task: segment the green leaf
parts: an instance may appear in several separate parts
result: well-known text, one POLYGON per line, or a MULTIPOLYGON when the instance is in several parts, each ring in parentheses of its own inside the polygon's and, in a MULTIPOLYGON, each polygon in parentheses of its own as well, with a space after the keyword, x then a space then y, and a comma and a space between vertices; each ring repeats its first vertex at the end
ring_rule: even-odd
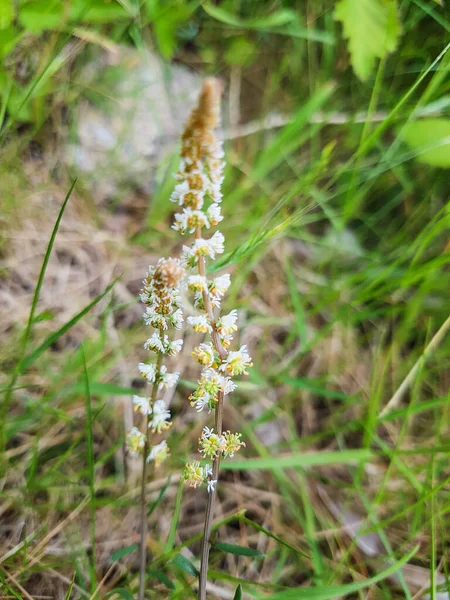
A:
POLYGON ((14 15, 14 4, 13 0, 0 0, 0 29, 4 29, 8 27, 12 23, 14 15))
POLYGON ((278 592, 266 598, 266 600, 330 600, 353 593, 365 588, 373 585, 391 575, 400 569, 403 565, 407 563, 417 551, 418 546, 387 569, 368 579, 350 584, 344 585, 321 587, 311 587, 295 588, 278 592))
POLYGON ((161 502, 170 484, 171 480, 170 474, 167 480, 160 490, 158 496, 148 509, 147 513, 147 517, 150 517, 161 502))
POLYGON ((239 37, 232 40, 224 56, 226 63, 230 65, 236 65, 246 67, 251 66, 257 56, 258 50, 256 44, 245 37, 239 37))
POLYGON ((296 454, 283 456, 225 461, 221 464, 221 468, 227 470, 275 470, 289 468, 302 468, 333 464, 341 464, 356 463, 362 461, 366 461, 373 457, 373 452, 368 449, 350 449, 352 450, 314 452, 303 454, 296 454))
POLYGON ((25 33, 20 31, 13 26, 0 30, 0 57, 5 56, 11 52, 19 41, 24 37, 25 33))
POLYGON ((274 534, 262 526, 256 523, 247 517, 243 516, 240 520, 245 523, 269 537, 273 539, 278 543, 286 547, 295 552, 303 555, 308 556, 307 554, 291 545, 278 536, 274 534))
POLYGON ((134 597, 132 593, 128 590, 124 588, 115 588, 106 594, 105 598, 111 598, 117 595, 121 597, 124 600, 134 600, 134 597))
POLYGON ((128 19, 132 16, 121 3, 116 0, 72 0, 70 4, 70 9, 69 16, 71 21, 79 21, 87 23, 104 23, 108 24, 114 21, 124 19, 128 19))
POLYGON ((53 29, 58 27, 61 23, 63 15, 64 4, 58 0, 48 1, 50 0, 34 0, 20 7, 18 18, 20 24, 27 30, 33 33, 37 34, 46 29, 53 29))
MULTIPOLYGON (((123 387, 110 383, 105 383, 92 381, 90 384, 91 395, 95 396, 126 395, 124 396, 136 394, 138 390, 134 388, 123 387)), ((83 388, 82 384, 78 384, 71 388, 66 388, 66 393, 78 393, 82 392, 83 388)))
POLYGON ((421 162, 434 166, 450 168, 450 119, 438 118, 431 118, 417 121, 413 123, 406 125, 401 132, 401 137, 417 154, 416 158, 421 162))
POLYGON ((159 570, 149 570, 148 573, 149 577, 153 577, 168 588, 168 589, 173 590, 175 589, 175 586, 166 574, 159 570))
POLYGON ((198 571, 191 561, 190 561, 182 555, 178 554, 171 562, 173 564, 190 575, 196 577, 200 576, 198 571))
POLYGON ((252 548, 237 545, 228 543, 223 543, 217 542, 213 544, 213 548, 218 550, 235 555, 243 556, 256 557, 261 557, 266 556, 261 552, 252 548))
POLYGON ((120 559, 133 553, 138 549, 138 545, 137 544, 133 544, 117 550, 111 554, 111 560, 112 562, 120 560, 120 559))
POLYGON ((76 182, 75 178, 65 198, 57 217, 45 254, 33 296, 30 312, 25 330, 21 342, 19 358, 16 365, 2 405, 0 409, 0 454, 6 444, 4 424, 8 413, 8 409, 12 399, 12 391, 21 372, 21 367, 23 362, 30 337, 38 303, 41 289, 56 237, 65 209, 70 198, 76 182))
POLYGON ((348 39, 349 50, 354 71, 361 80, 367 80, 374 66, 375 59, 384 57, 396 48, 401 31, 395 0, 340 0, 336 6, 334 15, 336 20, 341 21, 343 25, 343 36, 348 39))
POLYGON ((268 16, 251 18, 246 19, 237 17, 236 15, 208 2, 202 4, 203 9, 212 17, 221 22, 229 26, 248 29, 267 29, 273 27, 279 27, 288 24, 297 19, 295 12, 287 9, 277 11, 268 16))
POLYGON ((65 600, 70 600, 70 599, 74 585, 76 574, 74 574, 72 581, 67 591, 65 598, 65 600))
POLYGON ((12 597, 17 599, 18 600, 23 600, 23 597, 18 594, 14 589, 10 587, 3 577, 1 573, 0 574, 0 582, 2 586, 11 596, 12 597))
POLYGON ((155 35, 157 39, 159 48, 164 57, 169 58, 173 55, 176 49, 177 41, 177 28, 190 19, 192 15, 198 7, 199 2, 196 1, 185 5, 178 5, 172 4, 169 9, 165 7, 156 6, 152 0, 147 0, 147 14, 154 26, 155 35))
POLYGON ((242 600, 242 588, 240 584, 239 584, 236 589, 235 594, 233 600, 242 600))

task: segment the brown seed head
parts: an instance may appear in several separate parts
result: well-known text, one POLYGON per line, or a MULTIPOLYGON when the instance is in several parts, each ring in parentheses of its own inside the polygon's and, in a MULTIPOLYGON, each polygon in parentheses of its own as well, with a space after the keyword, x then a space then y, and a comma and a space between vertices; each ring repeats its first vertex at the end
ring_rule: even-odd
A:
POLYGON ((202 146, 211 142, 211 132, 218 126, 220 113, 220 100, 222 92, 222 84, 218 79, 212 78, 207 78, 204 83, 197 106, 193 109, 188 120, 182 136, 182 149, 181 154, 194 169, 195 167, 195 162, 201 159, 202 155, 202 146))
POLYGON ((156 289, 162 290, 162 288, 167 288, 172 289, 178 286, 185 273, 184 269, 181 265, 179 259, 167 258, 169 259, 160 260, 153 274, 153 284, 156 289))

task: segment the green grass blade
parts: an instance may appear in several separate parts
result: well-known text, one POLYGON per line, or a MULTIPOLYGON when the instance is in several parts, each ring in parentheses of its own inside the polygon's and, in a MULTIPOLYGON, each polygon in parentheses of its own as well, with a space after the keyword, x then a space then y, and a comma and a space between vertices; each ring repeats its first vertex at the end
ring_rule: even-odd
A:
POLYGON ((215 542, 212 547, 217 550, 235 555, 241 556, 254 557, 265 557, 264 553, 258 550, 252 548, 228 543, 215 542))
POLYGON ((374 576, 361 582, 356 582, 352 584, 334 586, 320 587, 299 588, 278 592, 268 597, 267 600, 332 600, 339 597, 348 595, 373 585, 388 577, 397 571, 412 558, 419 548, 415 548, 390 567, 374 576))
POLYGON ((226 470, 277 470, 289 468, 305 468, 315 466, 320 466, 334 464, 352 464, 370 460, 375 454, 368 449, 349 449, 351 450, 314 452, 303 454, 294 454, 287 456, 283 456, 264 458, 256 458, 236 460, 224 461, 220 468, 226 470))
POLYGON ((20 373, 22 373, 46 350, 77 323, 96 305, 111 291, 120 277, 117 277, 105 290, 102 294, 98 295, 95 299, 74 317, 55 332, 48 336, 46 340, 35 350, 22 361, 20 368, 20 373))
POLYGON ((91 550, 92 554, 91 565, 91 593, 94 593, 97 586, 96 575, 96 520, 95 497, 95 463, 93 445, 93 420, 89 382, 89 378, 84 350, 82 345, 83 365, 84 369, 85 387, 86 415, 86 428, 87 450, 88 473, 91 517, 90 531, 91 535, 91 550))
POLYGON ((183 495, 184 485, 183 477, 181 478, 179 483, 172 520, 170 529, 167 541, 165 548, 165 553, 170 552, 173 548, 175 540, 176 531, 178 524, 181 508, 181 503, 183 495))
POLYGON ((0 456, 3 456, 3 452, 6 444, 6 423, 8 411, 12 396, 12 392, 18 377, 22 373, 21 364, 25 355, 35 317, 36 310, 46 271, 50 257, 52 252, 56 237, 65 209, 70 198, 77 180, 75 179, 68 191, 59 212, 46 250, 35 290, 33 296, 32 303, 28 320, 20 345, 19 356, 1 407, 0 414, 0 456))

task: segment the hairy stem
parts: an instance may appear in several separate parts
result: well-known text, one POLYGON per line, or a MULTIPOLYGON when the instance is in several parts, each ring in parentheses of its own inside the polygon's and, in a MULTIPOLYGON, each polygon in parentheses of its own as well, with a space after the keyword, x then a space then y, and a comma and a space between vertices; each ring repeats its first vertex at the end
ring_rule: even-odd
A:
MULTIPOLYGON (((199 587, 198 600, 206 600, 206 589, 210 547, 210 537, 214 511, 217 483, 213 490, 209 492, 205 518, 201 550, 201 564, 199 580, 199 587)), ((223 360, 229 354, 222 345, 219 335, 215 327, 215 322, 213 310, 208 290, 206 288, 203 292, 203 299, 206 313, 213 329, 211 335, 212 341, 217 352, 223 360)), ((223 429, 223 411, 224 397, 223 393, 218 393, 218 401, 215 410, 215 431, 220 437, 223 429)), ((213 462, 212 471, 212 479, 218 482, 220 463, 220 456, 217 456, 213 462)), ((205 257, 199 257, 198 263, 199 275, 206 277, 205 257)), ((198 227, 195 235, 196 239, 201 239, 201 231, 198 227)))
MULTIPOLYGON (((148 527, 147 510, 146 487, 149 469, 147 459, 150 447, 150 439, 151 433, 149 427, 150 414, 146 417, 146 433, 145 444, 143 452, 141 491, 140 498, 140 519, 141 527, 140 550, 139 590, 138 600, 144 600, 145 591, 146 575, 147 549, 147 535, 148 527)), ((162 364, 163 357, 163 353, 158 353, 155 376, 155 382, 153 383, 151 395, 151 406, 155 402, 158 390, 158 381, 162 364)), ((163 336, 161 329, 160 336, 163 336)))

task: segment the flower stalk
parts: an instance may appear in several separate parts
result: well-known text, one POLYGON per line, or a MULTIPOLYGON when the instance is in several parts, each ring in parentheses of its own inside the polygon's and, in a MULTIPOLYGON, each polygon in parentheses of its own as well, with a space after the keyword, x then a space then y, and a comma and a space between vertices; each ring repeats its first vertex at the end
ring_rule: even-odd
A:
POLYGON ((151 385, 151 392, 149 397, 133 396, 135 411, 143 415, 146 429, 144 434, 139 428, 133 427, 127 437, 128 452, 133 456, 142 455, 142 472, 140 502, 140 559, 138 600, 144 600, 146 583, 147 541, 148 528, 146 486, 149 475, 149 462, 157 467, 168 457, 169 451, 165 439, 152 447, 151 443, 153 435, 158 435, 171 426, 171 415, 164 400, 157 399, 158 391, 175 385, 180 373, 167 373, 167 366, 163 364, 164 356, 175 356, 181 349, 183 343, 181 339, 170 340, 165 331, 172 327, 180 330, 183 320, 180 296, 178 288, 184 273, 179 260, 170 259, 160 259, 155 267, 150 266, 139 297, 146 307, 143 322, 154 327, 156 332, 144 343, 144 348, 156 354, 156 362, 146 363, 139 363, 138 368, 141 374, 151 385))
POLYGON ((199 442, 199 451, 203 457, 211 461, 211 465, 201 466, 199 461, 188 463, 185 468, 184 479, 193 488, 206 483, 208 497, 202 541, 198 599, 205 600, 210 546, 210 538, 221 458, 232 457, 244 444, 239 433, 223 432, 224 397, 237 387, 230 377, 247 373, 246 369, 251 366, 251 360, 244 345, 237 351, 229 351, 233 333, 237 330, 237 310, 216 318, 215 312, 219 312, 221 300, 230 284, 230 278, 228 274, 209 281, 207 277, 206 258, 214 260, 216 255, 224 252, 224 237, 218 230, 208 239, 203 238, 202 230, 216 226, 223 218, 219 209, 222 198, 221 185, 223 181, 224 154, 214 131, 219 122, 220 86, 216 80, 208 79, 205 83, 197 106, 191 113, 182 136, 181 161, 176 178, 178 182, 170 199, 184 209, 176 214, 173 228, 183 234, 195 234, 192 245, 183 247, 182 264, 187 269, 196 269, 198 274, 190 274, 187 278, 187 288, 194 293, 194 305, 201 314, 197 316, 188 316, 187 321, 196 332, 210 335, 211 342, 202 342, 192 353, 203 369, 197 388, 190 396, 190 403, 199 413, 205 409, 214 413, 214 428, 204 427, 199 442), (205 211, 207 201, 209 205, 205 211))

